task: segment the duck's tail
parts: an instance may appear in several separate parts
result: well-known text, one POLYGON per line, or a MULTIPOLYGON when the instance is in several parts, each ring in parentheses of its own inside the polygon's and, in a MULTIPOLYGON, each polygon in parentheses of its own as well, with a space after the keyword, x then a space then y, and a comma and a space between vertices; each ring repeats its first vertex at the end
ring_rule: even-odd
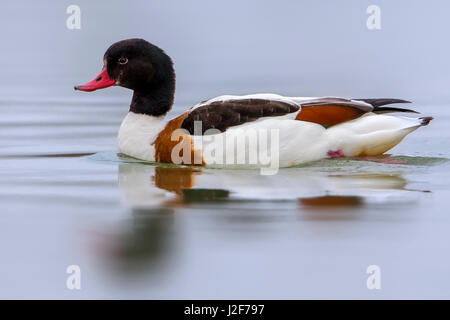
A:
POLYGON ((433 117, 422 117, 418 119, 421 120, 421 125, 424 126, 428 125, 430 122, 430 121, 434 119, 433 117))
POLYGON ((382 114, 380 115, 369 114, 356 120, 327 129, 328 134, 334 138, 340 138, 340 141, 345 141, 344 145, 340 145, 337 149, 342 150, 345 155, 350 156, 373 156, 382 154, 401 142, 403 138, 421 126, 426 126, 434 118, 430 117, 413 118, 407 117, 400 117, 382 114))

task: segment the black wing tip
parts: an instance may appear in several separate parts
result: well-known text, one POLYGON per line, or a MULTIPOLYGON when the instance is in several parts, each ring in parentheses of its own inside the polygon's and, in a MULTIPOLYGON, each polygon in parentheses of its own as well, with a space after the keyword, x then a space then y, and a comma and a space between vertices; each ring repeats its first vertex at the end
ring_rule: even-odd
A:
POLYGON ((374 107, 379 107, 384 105, 400 103, 413 103, 410 101, 401 99, 385 98, 371 98, 369 99, 355 99, 353 100, 362 101, 370 104, 374 107))
POLYGON ((403 108, 389 107, 374 107, 373 111, 371 111, 378 114, 387 113, 393 113, 398 112, 409 113, 413 113, 420 114, 420 112, 410 109, 403 108))
POLYGON ((373 106, 373 112, 381 114, 382 113, 404 112, 407 113, 421 113, 411 109, 393 107, 387 106, 389 107, 383 107, 383 106, 392 104, 409 103, 413 103, 410 101, 401 99, 385 98, 380 98, 378 99, 354 99, 357 100, 362 101, 367 103, 373 106))

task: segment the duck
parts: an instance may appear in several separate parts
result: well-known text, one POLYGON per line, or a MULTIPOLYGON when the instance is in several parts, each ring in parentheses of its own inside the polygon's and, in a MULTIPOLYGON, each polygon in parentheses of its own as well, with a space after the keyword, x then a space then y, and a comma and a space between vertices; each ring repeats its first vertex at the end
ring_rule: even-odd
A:
POLYGON ((120 86, 133 91, 130 107, 120 126, 118 133, 118 148, 120 153, 143 161, 216 168, 233 168, 290 167, 321 159, 343 157, 369 157, 382 155, 402 141, 408 134, 430 123, 433 117, 407 116, 403 114, 418 114, 415 110, 391 106, 394 104, 403 104, 411 102, 403 99, 379 98, 307 97, 296 97, 267 93, 243 95, 224 95, 199 102, 171 120, 166 118, 174 103, 176 77, 172 59, 159 47, 143 39, 134 38, 116 42, 107 49, 103 57, 103 69, 93 80, 83 85, 75 86, 75 90, 89 92, 113 86, 120 86))

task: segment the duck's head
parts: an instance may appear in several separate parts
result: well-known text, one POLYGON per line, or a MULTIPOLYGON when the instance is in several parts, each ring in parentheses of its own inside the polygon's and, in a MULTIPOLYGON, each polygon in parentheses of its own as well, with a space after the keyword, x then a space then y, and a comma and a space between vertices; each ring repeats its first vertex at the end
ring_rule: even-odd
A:
POLYGON ((115 43, 108 48, 103 57, 103 69, 93 80, 83 85, 75 86, 75 90, 87 91, 88 92, 116 85, 130 89, 134 91, 133 99, 129 110, 136 113, 142 113, 152 115, 161 115, 169 111, 173 103, 173 99, 175 90, 175 74, 172 61, 168 55, 160 48, 142 39, 127 39, 115 43))

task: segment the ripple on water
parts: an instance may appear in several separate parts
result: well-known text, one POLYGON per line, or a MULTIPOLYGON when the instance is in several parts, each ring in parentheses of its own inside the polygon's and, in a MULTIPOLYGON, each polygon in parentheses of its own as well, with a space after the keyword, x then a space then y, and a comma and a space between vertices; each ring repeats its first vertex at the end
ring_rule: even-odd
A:
POLYGON ((445 158, 399 156, 391 157, 400 163, 381 163, 348 158, 336 159, 326 159, 290 168, 282 168, 274 176, 261 176, 258 170, 250 170, 210 169, 144 161, 113 152, 102 152, 89 156, 89 160, 119 163, 119 185, 130 205, 135 206, 178 206, 182 204, 191 204, 208 203, 210 210, 212 202, 218 210, 225 202, 246 205, 242 202, 264 203, 285 200, 298 202, 303 207, 333 207, 340 208, 348 206, 358 207, 368 203, 389 204, 414 197, 417 192, 430 192, 426 186, 409 186, 413 181, 408 177, 415 174, 421 175, 432 168, 449 162, 445 158))

